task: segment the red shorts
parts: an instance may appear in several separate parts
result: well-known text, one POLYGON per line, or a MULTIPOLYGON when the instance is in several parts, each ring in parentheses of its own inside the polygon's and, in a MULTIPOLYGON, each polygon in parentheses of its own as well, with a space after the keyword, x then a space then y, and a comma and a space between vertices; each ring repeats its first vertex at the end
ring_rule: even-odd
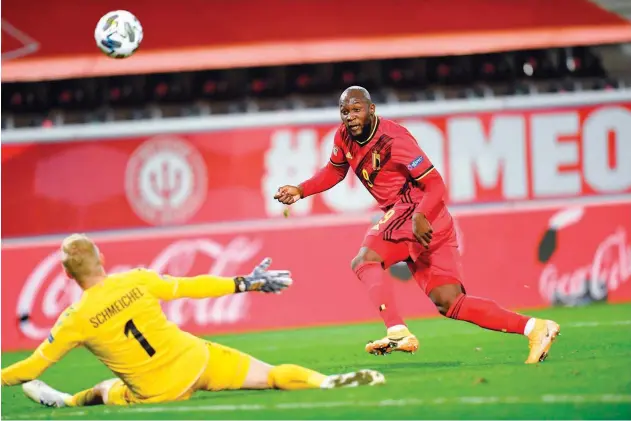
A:
POLYGON ((429 295, 432 289, 441 285, 458 283, 462 285, 462 266, 458 243, 453 221, 447 211, 437 217, 432 224, 434 232, 429 249, 425 249, 416 239, 413 235, 413 226, 412 217, 417 204, 398 203, 388 211, 380 221, 369 229, 362 245, 376 252, 383 260, 385 270, 396 263, 406 261, 414 278, 423 291, 429 295))

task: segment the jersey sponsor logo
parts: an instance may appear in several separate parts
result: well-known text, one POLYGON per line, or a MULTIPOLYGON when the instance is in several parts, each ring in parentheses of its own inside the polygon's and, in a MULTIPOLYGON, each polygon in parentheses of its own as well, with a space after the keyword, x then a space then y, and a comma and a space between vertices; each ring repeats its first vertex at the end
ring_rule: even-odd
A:
POLYGON ((134 212, 142 219, 150 224, 159 225, 185 222, 194 216, 206 199, 208 182, 206 165, 201 155, 196 148, 183 139, 175 137, 156 137, 141 144, 128 161, 125 177, 125 189, 127 198, 134 212))
POLYGON ((411 170, 415 168, 419 165, 424 161, 424 157, 422 156, 420 156, 415 159, 407 166, 408 170, 411 170))

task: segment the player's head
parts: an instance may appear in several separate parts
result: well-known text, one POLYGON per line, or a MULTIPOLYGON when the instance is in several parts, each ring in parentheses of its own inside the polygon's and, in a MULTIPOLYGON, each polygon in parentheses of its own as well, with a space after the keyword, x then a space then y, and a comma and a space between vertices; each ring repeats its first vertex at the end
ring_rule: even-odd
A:
POLYGON ((86 279, 92 276, 103 274, 103 257, 95 243, 83 234, 72 234, 64 239, 61 246, 62 256, 62 265, 68 277, 75 280, 81 287, 86 279))
POLYGON ((369 93, 365 88, 358 86, 351 86, 344 91, 340 97, 339 104, 340 110, 340 114, 342 121, 345 125, 351 137, 359 140, 368 138, 370 134, 375 116, 375 105, 372 101, 369 93))

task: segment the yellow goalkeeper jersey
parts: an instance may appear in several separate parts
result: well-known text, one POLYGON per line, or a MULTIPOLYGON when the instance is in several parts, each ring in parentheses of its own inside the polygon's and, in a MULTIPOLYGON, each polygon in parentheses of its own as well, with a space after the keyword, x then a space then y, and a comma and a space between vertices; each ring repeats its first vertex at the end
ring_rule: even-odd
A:
POLYGON ((37 349, 32 357, 1 371, 3 384, 16 384, 27 379, 34 378, 76 346, 83 345, 125 383, 134 394, 141 398, 159 396, 174 399, 190 388, 208 364, 208 351, 205 341, 179 329, 177 325, 167 320, 159 301, 185 297, 198 298, 225 295, 234 292, 234 281, 230 278, 207 276, 188 278, 164 277, 146 269, 136 269, 131 271, 108 276, 104 281, 85 291, 80 301, 67 309, 59 318, 50 335, 37 349))

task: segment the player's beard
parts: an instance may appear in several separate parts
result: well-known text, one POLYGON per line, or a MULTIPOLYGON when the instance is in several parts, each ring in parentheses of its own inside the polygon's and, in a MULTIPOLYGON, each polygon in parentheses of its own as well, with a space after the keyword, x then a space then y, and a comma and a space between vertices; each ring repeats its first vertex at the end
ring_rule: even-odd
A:
POLYGON ((361 133, 359 135, 355 136, 349 131, 349 133, 352 139, 360 143, 366 141, 370 135, 372 131, 372 129, 374 122, 372 117, 369 117, 363 126, 362 129, 361 133))

